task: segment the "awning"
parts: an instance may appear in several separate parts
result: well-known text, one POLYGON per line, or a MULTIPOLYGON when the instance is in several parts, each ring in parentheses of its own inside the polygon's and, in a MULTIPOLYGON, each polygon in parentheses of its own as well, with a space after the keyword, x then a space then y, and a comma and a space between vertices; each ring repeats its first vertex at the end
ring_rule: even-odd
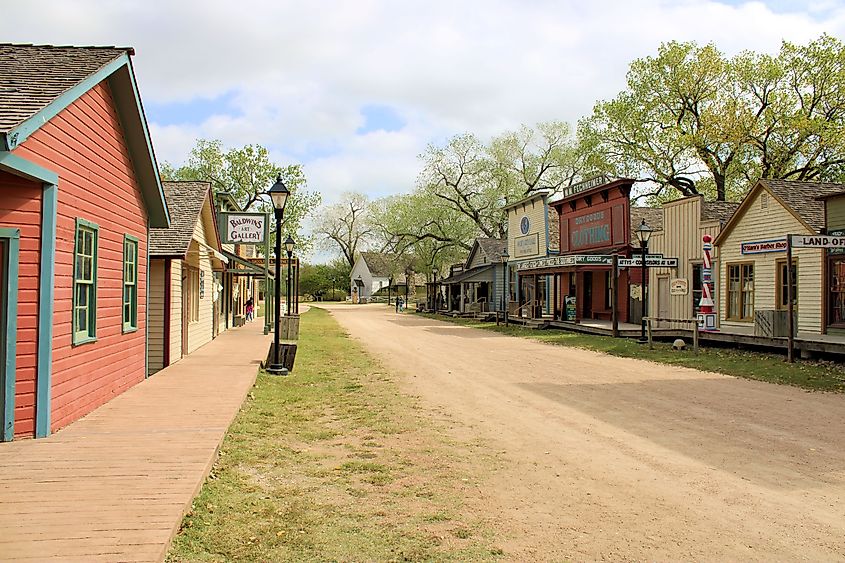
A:
POLYGON ((196 241, 200 244, 199 245, 207 249, 213 256, 219 260, 224 264, 228 264, 230 260, 221 253, 212 247, 200 241, 196 241))
MULTIPOLYGON (((223 255, 228 258, 227 263, 230 261, 244 266, 244 270, 229 269, 228 272, 233 273, 242 273, 245 275, 265 275, 265 271, 264 268, 260 267, 249 261, 228 251, 223 250, 223 255)), ((270 278, 274 278, 272 270, 268 273, 270 278)))
MULTIPOLYGON (((450 285, 459 283, 477 281, 473 279, 478 275, 486 272, 495 266, 489 263, 488 265, 480 266, 454 275, 439 281, 438 283, 446 285, 450 285)), ((479 280, 483 282, 488 280, 479 280)))

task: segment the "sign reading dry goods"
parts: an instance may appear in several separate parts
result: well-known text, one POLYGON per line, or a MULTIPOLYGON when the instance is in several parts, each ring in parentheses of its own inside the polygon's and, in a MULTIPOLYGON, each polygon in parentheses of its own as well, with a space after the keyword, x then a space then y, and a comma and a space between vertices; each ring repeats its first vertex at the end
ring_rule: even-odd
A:
POLYGON ((828 235, 791 235, 793 248, 845 248, 845 236, 837 235, 838 236, 828 235))
POLYGON ((612 265, 612 256, 608 255, 569 255, 565 256, 558 256, 525 261, 518 263, 516 269, 520 271, 555 267, 560 266, 575 266, 598 265, 607 266, 612 265))
POLYGON ((223 218, 225 223, 224 236, 225 238, 224 243, 244 243, 263 244, 265 231, 266 219, 266 215, 259 213, 240 213, 238 214, 224 214, 223 218))
POLYGON ((775 252, 785 252, 787 248, 787 242, 785 238, 781 239, 751 242, 745 242, 741 243, 741 254, 753 254, 775 252))

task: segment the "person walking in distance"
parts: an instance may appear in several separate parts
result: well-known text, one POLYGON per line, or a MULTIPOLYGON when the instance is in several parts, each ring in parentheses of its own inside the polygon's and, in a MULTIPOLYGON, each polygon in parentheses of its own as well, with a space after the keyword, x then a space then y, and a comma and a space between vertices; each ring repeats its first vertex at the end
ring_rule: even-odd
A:
POLYGON ((246 303, 246 321, 252 321, 254 318, 254 300, 250 297, 246 303))

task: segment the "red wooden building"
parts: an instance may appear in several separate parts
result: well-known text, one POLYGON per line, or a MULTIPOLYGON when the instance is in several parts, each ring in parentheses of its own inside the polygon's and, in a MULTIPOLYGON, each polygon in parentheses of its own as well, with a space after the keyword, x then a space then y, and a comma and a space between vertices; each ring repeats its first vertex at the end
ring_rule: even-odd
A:
MULTIPOLYGON (((612 299, 612 255, 629 259, 636 244, 631 230, 644 218, 655 228, 659 211, 630 206, 630 193, 634 180, 597 177, 566 188, 561 196, 548 204, 559 220, 560 246, 559 255, 521 262, 517 268, 520 287, 538 287, 539 277, 549 277, 551 281, 552 319, 578 322, 584 319, 611 319, 612 299)), ((621 269, 616 287, 619 320, 623 322, 638 322, 641 314, 641 300, 630 298, 630 286, 642 283, 639 269, 621 269)))
POLYGON ((0 44, 0 285, 0 409, 3 425, 0 439, 46 435, 88 413, 146 377, 147 227, 167 227, 169 218, 130 58, 132 49, 107 47, 62 47, 0 44))

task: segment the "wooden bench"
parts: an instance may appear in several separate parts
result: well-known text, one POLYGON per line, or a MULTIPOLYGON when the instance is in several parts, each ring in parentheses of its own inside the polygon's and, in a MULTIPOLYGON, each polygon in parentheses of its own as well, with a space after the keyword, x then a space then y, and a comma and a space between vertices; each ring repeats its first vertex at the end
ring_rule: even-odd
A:
POLYGON ((592 319, 597 320, 608 320, 608 321, 612 320, 612 310, 602 310, 598 311, 592 311, 592 319))

